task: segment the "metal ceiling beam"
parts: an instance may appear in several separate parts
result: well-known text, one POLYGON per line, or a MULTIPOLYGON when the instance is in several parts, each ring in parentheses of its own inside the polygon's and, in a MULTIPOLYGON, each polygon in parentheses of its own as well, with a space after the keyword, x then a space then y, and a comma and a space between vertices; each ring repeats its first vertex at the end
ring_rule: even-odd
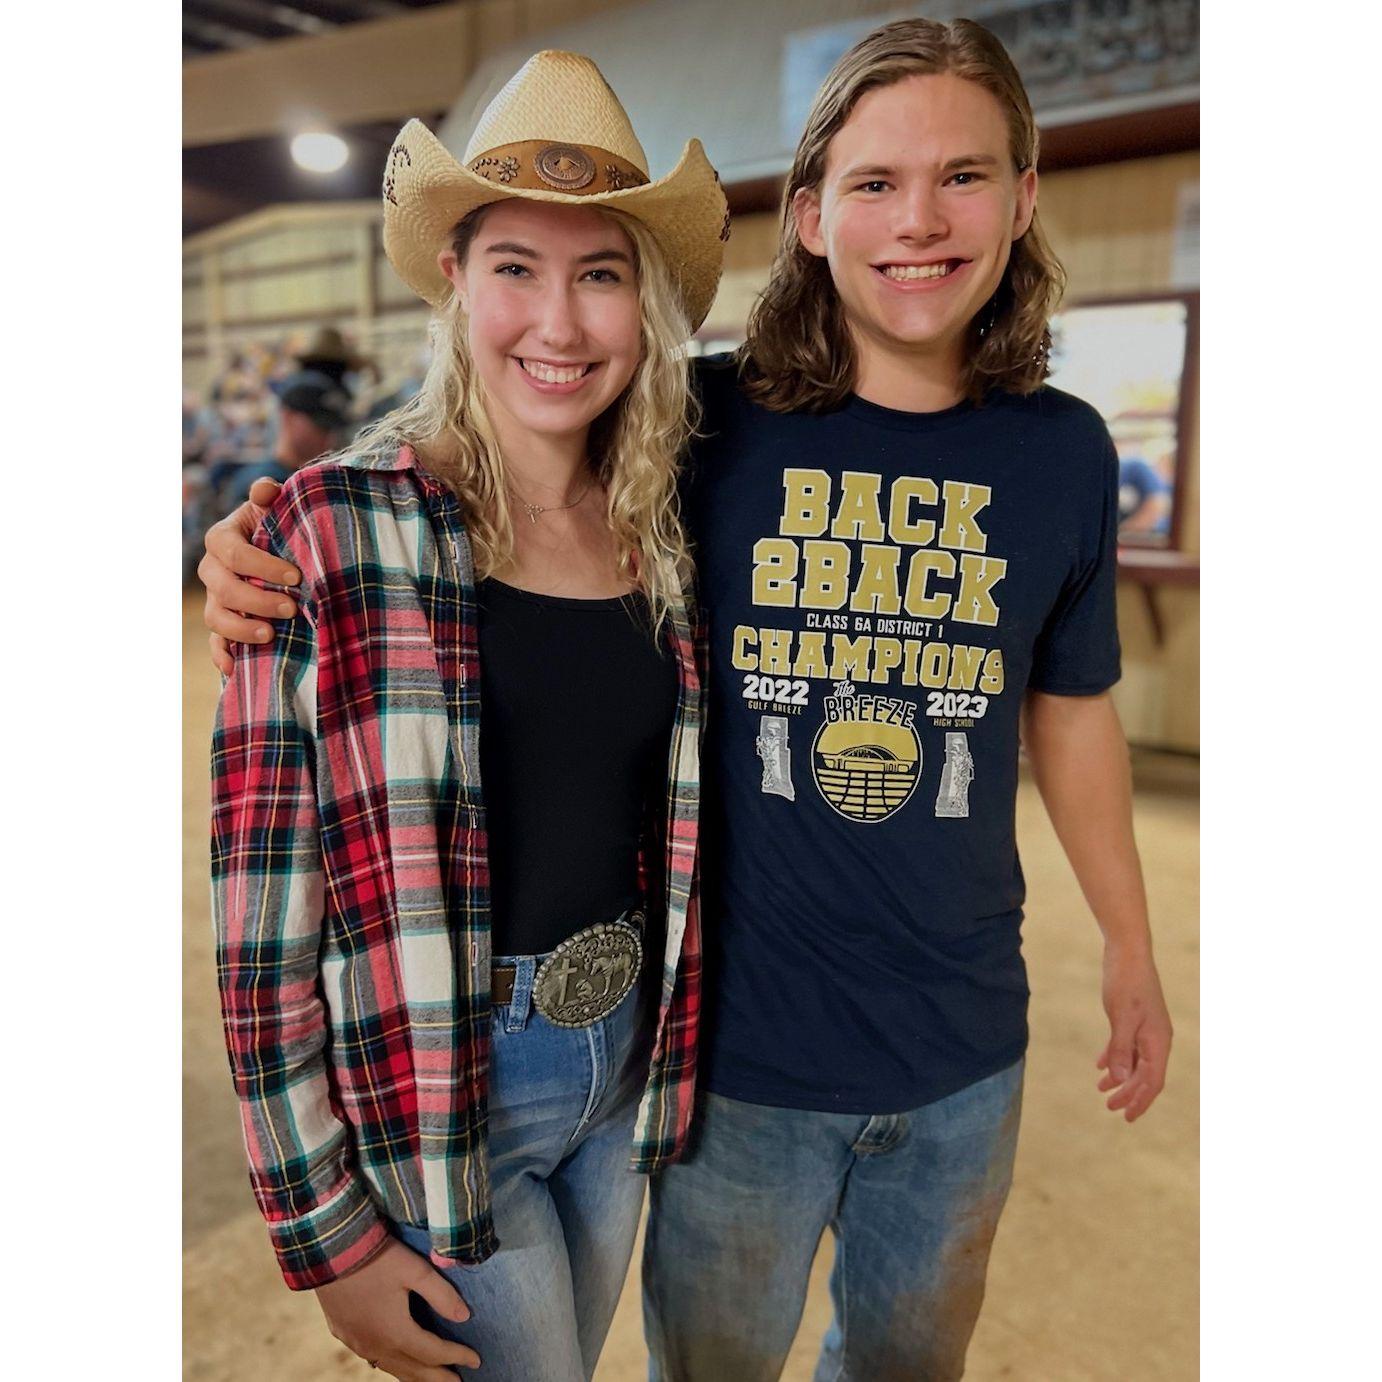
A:
MULTIPOLYGON (((334 22, 287 4, 264 3, 260 0, 184 0, 184 13, 215 21, 225 19, 231 22, 240 21, 253 32, 262 33, 266 27, 287 30, 297 34, 316 34, 330 31, 338 27, 334 22)), ((279 32, 264 36, 280 37, 279 32)))
MULTIPOLYGON (((480 56, 529 33, 616 7, 624 0, 476 0, 399 11, 389 7, 394 17, 339 26, 325 33, 249 45, 241 39, 234 50, 190 59, 183 64, 183 145, 191 147, 295 132, 308 122, 353 125, 374 121, 403 120, 415 114, 449 109, 458 99, 480 56)), ((377 7, 381 0, 356 0, 377 7)))
POLYGON ((306 123, 357 124, 372 120, 403 119, 415 111, 445 109, 455 101, 474 63, 476 12, 486 5, 450 4, 425 8, 390 19, 337 26, 319 35, 285 38, 183 63, 183 146, 221 143, 294 132, 306 123))
POLYGON ((350 23, 365 20, 393 18, 413 12, 413 7, 400 3, 396 0, 288 0, 295 8, 334 24, 350 23))
POLYGON ((403 4, 395 4, 393 0, 350 0, 350 7, 374 19, 388 19, 407 12, 414 7, 403 4))
POLYGON ((394 17, 410 11, 413 7, 395 3, 391 0, 349 0, 351 8, 359 11, 363 14, 375 19, 394 17))
POLYGON ((191 40, 212 45, 219 49, 244 50, 258 45, 261 41, 258 37, 224 25, 190 16, 185 14, 183 18, 183 33, 191 40))

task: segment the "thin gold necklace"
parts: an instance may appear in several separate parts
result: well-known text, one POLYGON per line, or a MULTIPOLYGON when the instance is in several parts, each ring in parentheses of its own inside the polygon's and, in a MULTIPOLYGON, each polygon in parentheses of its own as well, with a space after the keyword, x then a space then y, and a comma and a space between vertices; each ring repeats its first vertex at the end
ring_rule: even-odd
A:
POLYGON ((551 511, 560 511, 574 508, 582 501, 594 483, 592 478, 575 499, 565 504, 559 505, 547 505, 533 504, 523 500, 511 486, 509 486, 510 493, 517 499, 524 509, 532 524, 536 524, 539 515, 551 511))

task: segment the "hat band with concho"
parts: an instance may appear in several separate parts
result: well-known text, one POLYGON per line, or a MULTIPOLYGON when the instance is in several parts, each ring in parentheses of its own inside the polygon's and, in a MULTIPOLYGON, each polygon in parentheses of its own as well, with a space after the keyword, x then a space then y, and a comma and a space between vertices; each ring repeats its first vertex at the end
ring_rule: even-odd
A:
POLYGON ((536 190, 548 189, 569 194, 600 195, 646 185, 649 177, 633 164, 611 152, 594 146, 538 141, 524 141, 505 145, 487 151, 467 164, 471 172, 509 188, 536 190))

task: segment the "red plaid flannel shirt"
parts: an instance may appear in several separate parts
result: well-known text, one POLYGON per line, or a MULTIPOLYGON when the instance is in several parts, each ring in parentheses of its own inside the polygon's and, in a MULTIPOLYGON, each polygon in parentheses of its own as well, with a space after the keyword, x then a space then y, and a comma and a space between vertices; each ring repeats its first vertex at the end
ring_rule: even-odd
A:
MULTIPOLYGON (((495 1251, 485 1144, 490 1006, 488 872, 478 749, 480 694, 473 563, 456 498, 404 448, 301 470, 285 487, 255 542, 301 569, 300 612, 268 646, 244 646, 223 692, 213 742, 213 903, 224 1026, 256 1195, 288 1283, 298 1289, 321 1285, 366 1261, 387 1242, 387 1221, 427 1224, 437 1261, 479 1263, 495 1251)), ((631 1154, 632 1168, 652 1172, 681 1155, 691 1114, 701 977, 701 942, 696 891, 701 683, 687 602, 678 601, 667 631, 679 665, 680 691, 669 759, 665 823, 666 943, 655 1048, 631 1154)))

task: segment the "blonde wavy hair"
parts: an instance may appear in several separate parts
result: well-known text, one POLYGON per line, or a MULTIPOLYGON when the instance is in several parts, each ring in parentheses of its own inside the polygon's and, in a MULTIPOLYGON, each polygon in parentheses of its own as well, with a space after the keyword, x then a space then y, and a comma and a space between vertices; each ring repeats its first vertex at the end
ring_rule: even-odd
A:
MULTIPOLYGON (((634 248, 639 291, 641 352, 632 378, 622 394, 593 422, 588 443, 593 474, 606 495, 606 514, 616 545, 619 574, 636 581, 649 602, 655 626, 662 626, 679 591, 686 589, 693 566, 679 512, 677 482, 681 459, 700 412, 690 385, 686 343, 691 333, 679 295, 658 243, 638 219, 602 206, 597 210, 625 230, 634 248)), ((367 453, 406 442, 460 500, 479 578, 503 569, 514 556, 513 520, 503 458, 486 407, 486 393, 468 349, 465 315, 454 291, 429 321, 431 360, 418 395, 363 430, 344 454, 367 453)), ((491 203, 469 214, 452 231, 451 246, 461 264, 491 203)))
MULTIPOLYGON (((853 389, 857 356, 826 261, 810 253, 801 243, 791 208, 799 189, 818 190, 825 174, 829 145, 865 92, 914 76, 949 73, 980 85, 996 98, 1004 114, 1014 167, 1018 175, 1036 166, 1040 142, 1030 103, 1016 68, 997 37, 977 23, 963 19, 945 23, 920 18, 895 21, 872 32, 842 56, 822 84, 808 116, 784 192, 780 239, 768 286, 753 307, 739 361, 748 394, 773 411, 826 411, 839 407, 853 389)), ((965 396, 977 403, 992 386, 1023 395, 1039 388, 1049 374, 1050 318, 1065 288, 1065 273, 1045 237, 1035 210, 1029 229, 1012 246, 1009 262, 995 294, 969 324, 961 383, 965 396)))

